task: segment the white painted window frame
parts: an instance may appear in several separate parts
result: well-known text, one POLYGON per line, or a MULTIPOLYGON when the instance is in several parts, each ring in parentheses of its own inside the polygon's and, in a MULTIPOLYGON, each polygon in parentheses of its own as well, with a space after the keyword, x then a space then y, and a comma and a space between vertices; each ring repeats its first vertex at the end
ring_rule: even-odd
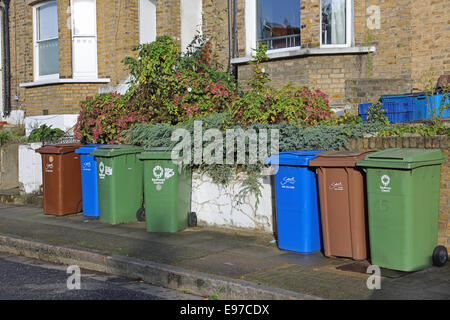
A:
MULTIPOLYGON (((186 53, 188 47, 192 42, 197 35, 203 35, 203 5, 202 0, 181 0, 180 3, 181 14, 180 18, 181 22, 180 35, 181 49, 183 53, 186 53), (195 11, 195 15, 186 15, 187 7, 199 9, 195 11)), ((193 12, 189 12, 192 14, 193 12)))
POLYGON ((97 5, 96 0, 94 0, 95 11, 96 11, 94 16, 95 34, 93 35, 74 35, 75 28, 74 13, 74 9, 73 0, 70 0, 71 14, 71 32, 72 54, 72 68, 73 72, 72 76, 74 80, 83 79, 98 79, 98 49, 97 26, 97 5), (75 70, 75 55, 76 53, 74 49, 74 40, 77 38, 89 38, 87 37, 94 39, 95 45, 95 71, 91 73, 80 74, 76 74, 74 70, 75 70))
POLYGON ((323 44, 322 41, 322 0, 320 0, 320 48, 348 48, 354 46, 354 5, 353 0, 346 0, 346 44, 323 44))
MULTIPOLYGON (((246 39, 246 56, 253 56, 257 47, 257 0, 245 0, 245 17, 246 39)), ((301 45, 299 46, 277 49, 273 49, 266 51, 269 53, 278 53, 292 51, 296 51, 300 49, 301 45)), ((301 38, 300 41, 301 44, 301 38)))
MULTIPOLYGON (((34 65, 33 69, 34 73, 34 81, 44 81, 55 80, 59 79, 59 73, 55 74, 48 75, 42 76, 39 75, 39 60, 38 35, 38 28, 37 9, 44 5, 54 1, 58 5, 56 0, 51 0, 39 3, 33 6, 33 47, 34 65)), ((47 39, 45 41, 58 39, 59 41, 59 36, 55 38, 47 39)), ((59 27, 58 30, 59 33, 59 27)))
MULTIPOLYGON (((143 11, 143 7, 142 0, 139 0, 138 10, 139 12, 139 42, 140 44, 149 43, 144 41, 142 26, 142 20, 146 18, 143 11)), ((154 17, 155 19, 154 24, 155 28, 154 33, 155 37, 154 38, 150 43, 156 40, 157 35, 158 37, 157 30, 157 12, 156 14, 157 7, 156 0, 152 0, 149 2, 153 2, 155 6, 155 13, 154 17)))

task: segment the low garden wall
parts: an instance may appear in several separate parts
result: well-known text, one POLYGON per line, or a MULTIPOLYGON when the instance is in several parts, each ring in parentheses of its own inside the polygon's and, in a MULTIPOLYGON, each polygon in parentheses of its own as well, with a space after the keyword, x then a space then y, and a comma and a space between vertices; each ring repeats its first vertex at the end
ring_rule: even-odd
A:
POLYGON ((19 186, 18 175, 18 144, 7 144, 0 147, 0 190, 8 190, 16 188, 19 186))
POLYGON ((40 191, 41 186, 43 182, 42 177, 42 166, 41 155, 35 152, 35 150, 41 147, 43 143, 30 143, 28 144, 20 145, 18 149, 18 159, 19 173, 18 177, 21 191, 27 194, 35 193, 40 191))
POLYGON ((257 207, 255 195, 251 194, 239 198, 239 194, 242 187, 241 183, 244 177, 243 173, 234 176, 227 186, 215 184, 207 173, 193 172, 191 210, 197 214, 198 225, 204 225, 231 228, 241 228, 269 232, 273 232, 272 186, 271 188, 270 177, 265 177, 259 181, 262 185, 261 196, 257 207))

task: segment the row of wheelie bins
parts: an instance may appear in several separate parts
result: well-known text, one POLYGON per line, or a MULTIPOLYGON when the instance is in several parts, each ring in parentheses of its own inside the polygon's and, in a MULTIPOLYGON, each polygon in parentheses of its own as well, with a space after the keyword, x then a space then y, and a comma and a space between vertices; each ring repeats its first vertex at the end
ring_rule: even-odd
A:
POLYGON ((140 217, 146 221, 146 227, 148 232, 176 232, 188 227, 188 219, 192 219, 190 210, 191 196, 191 173, 189 169, 172 161, 171 152, 163 149, 158 149, 145 151, 140 147, 125 145, 98 145, 60 144, 58 145, 48 145, 36 150, 42 157, 44 200, 44 213, 59 216, 78 213, 82 211, 86 217, 98 218, 102 222, 114 225, 118 224, 136 222, 140 217))
POLYGON ((312 254, 322 250, 327 257, 345 257, 357 260, 369 259, 373 265, 401 271, 415 271, 434 265, 443 266, 449 257, 445 246, 437 246, 441 164, 446 160, 440 150, 412 149, 401 149, 397 148, 377 152, 307 151, 298 151, 286 152, 271 157, 267 162, 276 169, 274 182, 275 186, 277 230, 278 245, 280 249, 304 254, 312 254))
MULTIPOLYGON (((428 267, 433 263, 440 266, 446 263, 448 256, 445 246, 437 246, 440 177, 441 165, 446 159, 439 150, 413 149, 390 149, 382 151, 353 152, 309 150, 284 152, 267 159, 267 163, 275 168, 276 221, 278 246, 283 250, 304 254, 312 254, 323 250, 326 257, 344 257, 360 260, 370 259, 373 265, 403 271, 414 271, 428 267)), ((46 214, 63 215, 81 212, 87 217, 99 217, 102 222, 113 224, 135 222, 144 212, 147 232, 177 232, 192 224, 187 222, 193 218, 190 211, 192 178, 188 168, 172 160, 171 152, 163 149, 145 150, 139 147, 126 145, 95 145, 66 144, 45 146, 35 151, 42 154, 44 193, 44 210, 46 214)))

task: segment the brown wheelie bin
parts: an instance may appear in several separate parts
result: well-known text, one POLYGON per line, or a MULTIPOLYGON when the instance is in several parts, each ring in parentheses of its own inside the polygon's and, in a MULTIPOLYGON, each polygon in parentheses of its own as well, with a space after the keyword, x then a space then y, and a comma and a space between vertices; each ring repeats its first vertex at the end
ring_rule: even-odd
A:
POLYGON ((74 152, 76 149, 80 148, 81 144, 56 144, 44 146, 36 150, 42 157, 42 168, 44 196, 44 214, 63 216, 62 215, 74 214, 82 211, 82 193, 81 180, 80 159, 79 155, 74 152))
POLYGON ((326 256, 346 257, 358 260, 363 260, 367 258, 368 254, 368 244, 366 204, 365 195, 365 180, 362 171, 356 167, 356 161, 364 159, 366 155, 374 151, 357 152, 329 151, 319 154, 316 159, 310 161, 309 166, 316 167, 316 171, 318 179, 322 225, 324 252, 326 256))

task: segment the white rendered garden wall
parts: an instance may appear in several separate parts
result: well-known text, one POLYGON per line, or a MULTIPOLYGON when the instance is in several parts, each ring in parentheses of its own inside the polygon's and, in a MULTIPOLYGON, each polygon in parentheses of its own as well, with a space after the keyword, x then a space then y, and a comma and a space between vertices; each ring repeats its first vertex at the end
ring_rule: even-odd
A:
POLYGON ((262 196, 259 202, 258 208, 255 208, 255 195, 250 195, 238 200, 237 196, 242 188, 241 184, 244 174, 240 174, 233 179, 227 186, 220 185, 213 183, 211 178, 205 173, 194 172, 192 184, 192 197, 191 210, 197 214, 198 224, 201 226, 213 226, 231 228, 236 228, 265 231, 269 233, 273 232, 272 205, 272 192, 270 182, 270 177, 265 177, 259 181, 262 183, 262 196))

